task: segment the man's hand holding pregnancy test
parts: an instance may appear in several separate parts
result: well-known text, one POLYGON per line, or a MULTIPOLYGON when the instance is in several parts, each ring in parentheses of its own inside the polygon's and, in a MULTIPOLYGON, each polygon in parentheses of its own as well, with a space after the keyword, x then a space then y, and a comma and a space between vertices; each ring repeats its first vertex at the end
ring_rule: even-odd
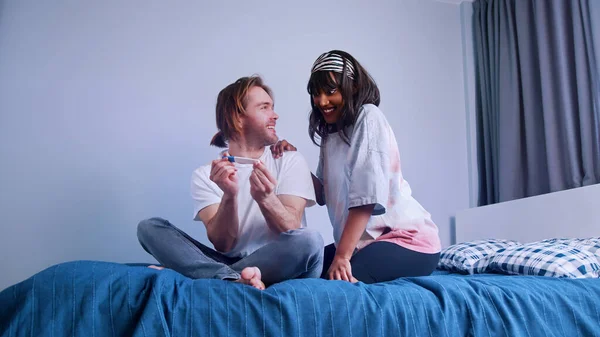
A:
POLYGON ((287 195, 276 195, 277 180, 272 175, 264 164, 257 159, 234 156, 225 153, 223 157, 232 163, 236 162, 242 164, 253 164, 253 170, 249 178, 251 188, 250 192, 252 197, 257 203, 271 230, 277 233, 287 232, 286 231, 300 228, 303 211, 306 205, 306 200, 299 197, 287 195))
POLYGON ((306 205, 306 200, 297 196, 283 195, 276 195, 277 180, 271 174, 262 162, 259 161, 253 164, 253 171, 250 176, 250 193, 252 197, 258 204, 262 213, 265 218, 270 229, 276 233, 280 233, 300 228, 303 211, 306 205))

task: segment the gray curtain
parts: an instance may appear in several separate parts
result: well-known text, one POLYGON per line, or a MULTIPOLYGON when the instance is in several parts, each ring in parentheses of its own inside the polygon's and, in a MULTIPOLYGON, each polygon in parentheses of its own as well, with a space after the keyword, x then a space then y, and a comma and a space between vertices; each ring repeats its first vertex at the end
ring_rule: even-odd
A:
POLYGON ((600 17, 590 13, 597 10, 597 0, 479 0, 474 2, 473 22, 475 42, 479 187, 479 206, 551 192, 600 183, 600 75, 597 49, 599 26, 600 17))

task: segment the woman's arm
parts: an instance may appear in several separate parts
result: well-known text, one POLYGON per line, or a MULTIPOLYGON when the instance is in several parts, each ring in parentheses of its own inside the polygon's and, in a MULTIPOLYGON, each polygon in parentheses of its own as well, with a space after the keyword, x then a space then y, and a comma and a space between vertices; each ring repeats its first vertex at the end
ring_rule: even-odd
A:
POLYGON ((350 262, 350 260, 359 241, 366 228, 368 222, 375 206, 375 204, 370 204, 356 207, 349 209, 348 217, 339 243, 337 247, 334 259, 328 271, 329 280, 339 280, 352 281, 353 279, 350 262))
POLYGON ((325 205, 324 195, 323 186, 320 181, 315 175, 311 173, 314 189, 316 198, 316 202, 321 206, 325 205))

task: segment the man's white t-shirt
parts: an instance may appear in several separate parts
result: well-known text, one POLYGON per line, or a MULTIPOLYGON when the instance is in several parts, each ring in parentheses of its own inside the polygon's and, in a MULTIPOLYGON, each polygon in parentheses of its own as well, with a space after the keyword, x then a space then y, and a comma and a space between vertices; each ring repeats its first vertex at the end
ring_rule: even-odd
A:
MULTIPOLYGON (((253 168, 252 164, 244 164, 234 163, 237 170, 239 188, 237 197, 239 226, 237 243, 233 249, 225 254, 230 257, 244 257, 265 245, 277 239, 279 234, 270 229, 256 201, 251 197, 249 178, 253 168)), ((280 158, 274 159, 270 151, 266 147, 264 152, 259 159, 264 164, 271 174, 277 180, 276 195, 292 195, 307 199, 307 208, 315 205, 315 197, 311 174, 305 159, 299 152, 287 152, 280 158)), ((220 203, 224 193, 210 178, 211 164, 200 167, 193 172, 191 183, 191 195, 194 201, 194 220, 200 221, 198 212, 208 206, 220 203)), ((306 218, 303 213, 301 226, 306 228, 306 218)))

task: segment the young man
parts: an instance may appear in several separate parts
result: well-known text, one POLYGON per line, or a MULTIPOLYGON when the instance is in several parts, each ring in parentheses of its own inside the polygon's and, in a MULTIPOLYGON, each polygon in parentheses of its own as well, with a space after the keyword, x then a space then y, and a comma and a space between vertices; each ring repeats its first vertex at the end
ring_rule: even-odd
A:
POLYGON ((192 278, 215 278, 240 282, 262 289, 267 285, 293 278, 319 277, 322 271, 323 257, 323 239, 319 233, 306 228, 304 208, 316 204, 310 169, 303 156, 297 152, 290 152, 275 160, 267 147, 277 142, 278 138, 275 129, 278 116, 275 112, 271 91, 258 76, 240 78, 219 92, 216 109, 217 132, 210 144, 227 149, 221 153, 225 156, 242 157, 256 159, 256 163, 231 162, 228 157, 218 159, 197 169, 192 176, 191 193, 194 200, 194 219, 204 222, 208 238, 214 246, 214 250, 199 243, 164 219, 153 218, 142 221, 138 226, 138 239, 145 250, 151 254, 164 266, 192 278))

